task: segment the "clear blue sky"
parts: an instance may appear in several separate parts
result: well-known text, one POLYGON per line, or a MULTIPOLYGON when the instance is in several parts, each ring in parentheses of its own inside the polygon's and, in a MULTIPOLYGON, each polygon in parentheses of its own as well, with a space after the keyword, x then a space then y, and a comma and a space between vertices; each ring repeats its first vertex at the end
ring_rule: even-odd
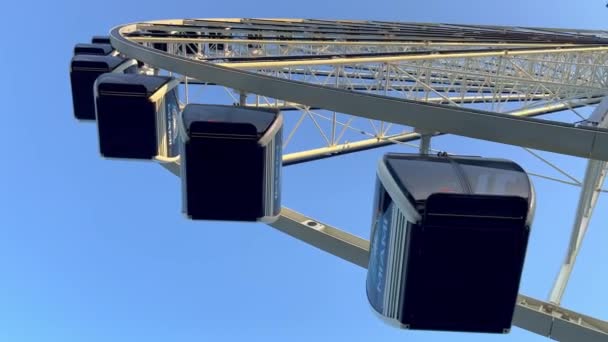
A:
MULTIPOLYGON (((12 1, 2 5, 0 62, 3 67, 0 85, 1 114, 0 143, 5 155, 0 170, 0 341, 228 341, 249 339, 271 341, 406 341, 541 341, 539 337, 516 328, 509 336, 479 335, 400 331, 386 326, 372 315, 364 293, 365 271, 308 246, 261 224, 205 223, 188 221, 181 215, 179 180, 155 164, 103 160, 99 158, 95 125, 77 123, 72 116, 68 70, 73 45, 105 32, 115 25, 142 20, 193 17, 287 17, 364 19, 595 28, 605 28, 608 11, 604 1, 373 1, 368 3, 345 1, 162 1, 134 2, 110 0, 102 2, 70 1, 12 1)), ((285 169, 283 204, 368 238, 375 164, 382 151, 374 151, 285 169)), ((535 179, 539 204, 520 292, 539 298, 546 298, 565 251, 578 192, 576 188, 535 179)), ((605 267, 607 259, 606 200, 602 197, 564 301, 566 307, 608 319, 608 278, 605 267)), ((553 173, 517 148, 459 138, 441 137, 433 145, 457 152, 514 158, 530 171, 553 173)), ((545 154, 580 178, 584 169, 584 160, 545 154)), ((401 146, 389 150, 412 151, 401 146)))

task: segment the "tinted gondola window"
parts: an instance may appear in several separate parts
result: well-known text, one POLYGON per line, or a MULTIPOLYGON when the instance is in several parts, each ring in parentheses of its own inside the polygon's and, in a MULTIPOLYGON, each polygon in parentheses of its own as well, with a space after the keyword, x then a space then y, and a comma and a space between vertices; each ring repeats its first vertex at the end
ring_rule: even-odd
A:
POLYGON ((256 221, 271 222, 277 219, 280 212, 280 184, 282 153, 282 116, 278 111, 265 109, 255 110, 237 106, 208 105, 188 104, 183 111, 182 118, 187 139, 182 139, 182 186, 184 193, 184 207, 190 219, 203 220, 256 221))
POLYGON ((463 188, 462 183, 454 172, 453 166, 448 159, 442 159, 426 160, 422 158, 418 159, 408 159, 394 158, 387 161, 388 166, 393 176, 397 178, 405 191, 409 193, 415 201, 425 200, 430 195, 437 192, 448 193, 463 193, 463 188))
POLYGON ((519 196, 527 199, 530 195, 530 186, 527 175, 521 171, 509 168, 486 167, 481 165, 467 164, 460 163, 470 185, 473 193, 479 194, 496 195, 505 195, 519 196))
POLYGON ((235 108, 234 106, 216 105, 198 105, 196 106, 190 105, 191 110, 185 111, 183 115, 184 124, 188 127, 191 121, 199 121, 209 123, 244 124, 253 125, 258 135, 264 134, 271 125, 275 119, 276 113, 269 111, 263 111, 241 107, 235 108))

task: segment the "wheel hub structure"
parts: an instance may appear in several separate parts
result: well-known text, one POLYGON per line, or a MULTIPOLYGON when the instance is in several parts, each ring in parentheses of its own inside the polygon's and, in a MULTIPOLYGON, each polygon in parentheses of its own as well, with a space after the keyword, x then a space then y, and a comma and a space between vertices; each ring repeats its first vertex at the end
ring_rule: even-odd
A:
MULTIPOLYGON (((180 19, 144 22, 118 26, 110 32, 110 43, 120 56, 136 60, 153 75, 168 75, 181 80, 181 105, 199 102, 209 93, 237 106, 278 109, 294 122, 283 137, 283 166, 312 161, 380 147, 417 141, 420 154, 434 152, 429 145, 433 135, 451 134, 521 147, 564 175, 568 180, 530 174, 582 187, 568 251, 549 298, 545 301, 519 294, 513 322, 517 327, 557 340, 608 341, 608 322, 571 311, 559 305, 603 184, 608 158, 608 135, 606 115, 608 109, 608 31, 593 30, 369 21, 282 19, 180 19), (584 180, 579 181, 544 158, 534 149, 589 159, 584 180), (565 112, 570 118, 559 122, 540 119, 539 115, 565 112), (298 134, 304 121, 314 124, 315 134, 298 134)), ((283 206, 279 219, 270 226, 361 267, 368 267, 369 241, 283 206)), ((165 160, 162 166, 180 176, 179 160, 165 160)))

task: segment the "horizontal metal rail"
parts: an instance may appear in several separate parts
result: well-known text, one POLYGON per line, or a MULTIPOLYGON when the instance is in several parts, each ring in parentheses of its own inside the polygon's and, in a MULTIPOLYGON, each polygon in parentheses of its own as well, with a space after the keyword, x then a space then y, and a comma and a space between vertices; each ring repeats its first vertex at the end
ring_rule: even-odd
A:
POLYGON ((186 38, 173 36, 169 35, 158 37, 151 37, 137 36, 129 37, 130 40, 141 43, 190 43, 194 44, 198 43, 225 44, 252 44, 297 45, 327 45, 329 44, 339 46, 386 46, 439 47, 443 46, 450 47, 482 47, 486 46, 499 47, 561 47, 575 44, 553 43, 502 43, 498 42, 494 43, 456 42, 438 42, 402 41, 398 42, 392 41, 350 41, 328 40, 308 40, 304 39, 300 40, 262 39, 217 38, 203 37, 190 37, 186 38))
POLYGON ((591 52, 603 52, 608 51, 608 46, 592 47, 577 47, 557 48, 527 49, 515 50, 501 49, 486 51, 472 51, 474 52, 461 51, 453 53, 448 50, 441 53, 433 52, 428 53, 406 54, 391 56, 348 57, 336 58, 316 58, 312 55, 310 60, 300 59, 273 61, 247 62, 221 63, 217 63, 218 65, 241 69, 251 69, 274 68, 290 66, 331 65, 359 64, 368 63, 386 63, 406 61, 444 59, 488 57, 510 56, 533 55, 551 53, 568 53, 591 52))

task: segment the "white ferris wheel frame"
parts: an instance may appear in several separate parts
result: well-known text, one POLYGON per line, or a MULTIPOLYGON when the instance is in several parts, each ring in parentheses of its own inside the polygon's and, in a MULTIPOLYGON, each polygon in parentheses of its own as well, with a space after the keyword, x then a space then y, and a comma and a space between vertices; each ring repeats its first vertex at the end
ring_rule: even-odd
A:
MULTIPOLYGON (((519 294, 513 321, 514 325, 537 334, 561 341, 608 341, 608 322, 571 311, 559 305, 605 177, 608 158, 608 128, 608 97, 593 100, 600 105, 583 125, 572 125, 530 118, 535 115, 575 107, 577 103, 560 103, 537 110, 530 109, 508 114, 458 107, 452 107, 379 95, 284 79, 243 70, 247 68, 279 67, 293 65, 294 61, 226 63, 212 63, 187 58, 144 46, 138 41, 128 38, 127 34, 134 31, 138 24, 120 25, 111 30, 110 37, 113 47, 122 54, 151 66, 185 76, 187 80, 212 83, 234 89, 240 92, 257 94, 313 108, 321 108, 354 116, 415 127, 417 133, 401 134, 382 141, 374 138, 346 145, 322 147, 318 149, 285 155, 283 161, 285 165, 321 158, 345 150, 355 151, 382 144, 422 139, 421 148, 428 150, 428 141, 433 134, 446 133, 580 157, 589 159, 580 197, 568 252, 548 301, 542 301, 519 294), (499 126, 500 130, 486 129, 499 126)), ((361 267, 368 268, 369 241, 284 207, 279 219, 270 226, 308 244, 361 267)), ((296 63, 299 67, 314 65, 376 62, 387 63, 404 60, 490 56, 511 56, 519 54, 530 56, 552 52, 608 52, 608 46, 580 47, 538 43, 525 52, 508 51, 509 44, 491 44, 504 46, 504 50, 486 52, 482 51, 462 52, 432 56, 409 56, 317 59, 303 60, 296 63)), ((161 164, 179 178, 179 161, 161 164)), ((165 20, 145 23, 181 26, 184 20, 165 20)), ((185 38, 164 38, 160 41, 189 42, 185 38)), ((219 21, 237 21, 240 19, 213 19, 219 21)), ((346 46, 350 42, 335 42, 346 46)), ((454 41, 453 45, 468 45, 454 41)), ((594 103, 589 100, 579 105, 594 103)))

